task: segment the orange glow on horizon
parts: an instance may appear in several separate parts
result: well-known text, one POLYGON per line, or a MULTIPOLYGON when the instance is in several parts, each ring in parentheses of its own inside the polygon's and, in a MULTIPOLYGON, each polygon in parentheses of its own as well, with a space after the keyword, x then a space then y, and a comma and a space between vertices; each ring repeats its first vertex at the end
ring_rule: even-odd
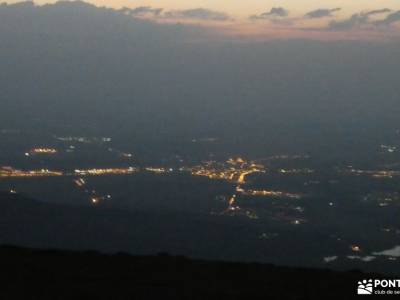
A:
MULTIPOLYGON (((191 1, 181 0, 139 0, 135 1, 127 0, 85 0, 99 7, 108 7, 118 9, 124 7, 133 8, 144 6, 163 9, 163 12, 199 8, 203 8, 222 13, 227 15, 228 20, 205 20, 201 18, 175 18, 170 19, 161 17, 151 19, 158 23, 173 23, 188 24, 213 29, 213 34, 222 37, 257 40, 274 39, 302 39, 337 40, 341 39, 350 40, 356 39, 371 40, 382 40, 400 37, 400 21, 389 27, 368 29, 358 28, 339 30, 326 30, 330 22, 348 20, 353 14, 388 8, 393 12, 400 11, 400 3, 396 0, 384 0, 380 1, 366 0, 361 2, 344 0, 332 0, 327 5, 315 0, 249 0, 245 2, 238 0, 195 0, 191 1), (251 20, 250 16, 259 15, 268 11, 274 7, 281 7, 287 10, 288 15, 284 17, 275 17, 264 20, 251 20), (332 9, 340 8, 330 16, 312 19, 308 19, 304 17, 306 13, 319 9, 332 9)), ((38 0, 34 2, 38 5, 58 2, 55 0, 38 0)), ((379 14, 369 17, 373 20, 383 20, 387 14, 379 14)), ((6 3, 22 2, 17 0, 10 0, 6 3)))

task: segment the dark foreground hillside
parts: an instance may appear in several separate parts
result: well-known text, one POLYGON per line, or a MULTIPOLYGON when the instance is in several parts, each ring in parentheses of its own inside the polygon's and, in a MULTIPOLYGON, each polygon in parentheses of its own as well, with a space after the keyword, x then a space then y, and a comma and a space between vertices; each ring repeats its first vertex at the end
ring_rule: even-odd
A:
POLYGON ((326 270, 291 268, 262 264, 227 263, 195 260, 165 255, 153 256, 131 256, 127 254, 106 255, 95 252, 81 252, 50 250, 36 250, 6 246, 0 247, 0 266, 3 276, 1 294, 1 299, 160 299, 210 299, 216 297, 223 299, 338 299, 356 297, 356 286, 357 280, 371 276, 358 272, 335 272, 326 270))

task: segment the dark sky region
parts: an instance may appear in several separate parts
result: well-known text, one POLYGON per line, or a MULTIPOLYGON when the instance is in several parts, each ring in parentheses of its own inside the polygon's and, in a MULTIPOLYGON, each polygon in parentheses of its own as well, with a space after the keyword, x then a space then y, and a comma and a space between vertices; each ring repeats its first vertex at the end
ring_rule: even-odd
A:
POLYGON ((148 139, 191 138, 195 136, 217 136, 247 144, 297 146, 331 142, 335 144, 362 139, 368 140, 395 130, 398 125, 400 87, 398 73, 400 65, 400 42, 397 38, 323 41, 314 39, 278 39, 260 40, 227 36, 207 27, 187 24, 165 24, 134 17, 115 10, 81 2, 62 2, 40 6, 28 2, 0 6, 0 99, 0 127, 35 127, 53 131, 68 130, 78 132, 95 132, 148 139))

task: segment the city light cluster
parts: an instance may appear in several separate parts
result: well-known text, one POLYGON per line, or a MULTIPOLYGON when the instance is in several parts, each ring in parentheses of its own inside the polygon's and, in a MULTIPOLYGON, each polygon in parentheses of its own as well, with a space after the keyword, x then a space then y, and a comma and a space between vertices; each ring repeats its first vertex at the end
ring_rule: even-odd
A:
POLYGON ((112 139, 108 137, 99 137, 101 138, 95 137, 91 137, 73 136, 68 136, 64 137, 56 137, 57 140, 65 142, 70 142, 85 143, 89 144, 87 143, 99 142, 108 143, 112 141, 112 139))
POLYGON ((59 176, 63 176, 64 174, 63 172, 59 171, 52 171, 47 169, 33 170, 26 170, 28 171, 18 170, 11 167, 2 167, 0 170, 0 177, 42 177, 59 176))
POLYGON ((352 174, 357 175, 364 175, 371 176, 377 178, 392 178, 396 176, 400 176, 400 171, 388 170, 365 170, 355 169, 351 169, 348 171, 352 174))
POLYGON ((248 191, 244 191, 241 193, 245 195, 256 196, 265 196, 270 197, 285 198, 300 199, 302 196, 299 194, 290 193, 286 192, 269 190, 246 190, 248 191))
POLYGON ((202 165, 193 167, 189 169, 192 175, 197 176, 203 176, 207 177, 211 179, 224 180, 236 183, 241 184, 245 183, 246 176, 252 174, 252 173, 265 172, 265 167, 252 161, 249 162, 239 157, 237 158, 231 158, 224 163, 220 163, 213 161, 205 161, 202 165))
POLYGON ((89 176, 110 175, 117 175, 132 174, 138 172, 138 169, 134 167, 130 167, 126 168, 115 168, 87 169, 78 169, 74 170, 75 175, 84 176, 89 176))
POLYGON ((29 154, 56 154, 57 152, 58 151, 54 148, 34 148, 29 151, 29 154))

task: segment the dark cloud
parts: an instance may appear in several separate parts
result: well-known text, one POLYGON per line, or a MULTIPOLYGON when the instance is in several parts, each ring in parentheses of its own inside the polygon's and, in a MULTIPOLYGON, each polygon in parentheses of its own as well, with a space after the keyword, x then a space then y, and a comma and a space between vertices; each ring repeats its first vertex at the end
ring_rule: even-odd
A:
POLYGON ((148 14, 157 16, 161 14, 163 10, 162 8, 154 8, 147 6, 139 6, 141 7, 137 7, 131 10, 131 14, 135 16, 145 15, 149 15, 148 14))
POLYGON ((147 6, 142 6, 133 9, 125 8, 121 9, 125 12, 133 16, 145 16, 147 15, 158 16, 162 13, 163 9, 161 8, 154 8, 147 6))
POLYGON ((331 9, 319 9, 311 11, 306 14, 305 13, 305 18, 309 18, 311 19, 318 18, 329 17, 333 16, 333 13, 341 10, 341 8, 335 8, 331 9))
POLYGON ((347 30, 367 24, 369 20, 368 16, 363 14, 357 13, 358 14, 354 14, 349 18, 344 20, 338 21, 335 20, 329 23, 328 28, 328 29, 335 30, 347 30))
POLYGON ((363 14, 369 16, 379 14, 389 13, 393 10, 386 8, 382 9, 369 11, 363 14))
POLYGON ((215 11, 203 8, 199 8, 184 10, 173 10, 164 12, 164 8, 155 8, 148 6, 143 6, 132 9, 125 7, 119 10, 125 14, 137 17, 142 17, 147 16, 164 18, 169 19, 196 19, 205 20, 222 21, 226 21, 231 19, 229 15, 223 12, 215 11))
POLYGON ((267 19, 275 17, 286 17, 289 15, 289 11, 286 9, 282 7, 272 7, 270 11, 257 15, 250 16, 250 19, 254 20, 263 19, 267 19))
POLYGON ((370 19, 371 16, 376 15, 392 12, 390 9, 385 8, 383 9, 375 10, 353 14, 350 18, 340 21, 333 21, 328 24, 328 29, 333 30, 349 30, 355 28, 359 28, 367 26, 386 25, 390 25, 400 20, 400 12, 389 14, 385 19, 378 21, 372 22, 370 19))
POLYGON ((380 21, 378 21, 374 24, 388 26, 400 21, 400 11, 398 11, 391 14, 390 14, 384 19, 380 21))
POLYGON ((196 9, 180 10, 176 10, 165 12, 162 17, 173 19, 197 19, 202 20, 223 21, 227 21, 231 19, 231 17, 227 14, 223 12, 211 10, 203 8, 194 8, 196 9))

